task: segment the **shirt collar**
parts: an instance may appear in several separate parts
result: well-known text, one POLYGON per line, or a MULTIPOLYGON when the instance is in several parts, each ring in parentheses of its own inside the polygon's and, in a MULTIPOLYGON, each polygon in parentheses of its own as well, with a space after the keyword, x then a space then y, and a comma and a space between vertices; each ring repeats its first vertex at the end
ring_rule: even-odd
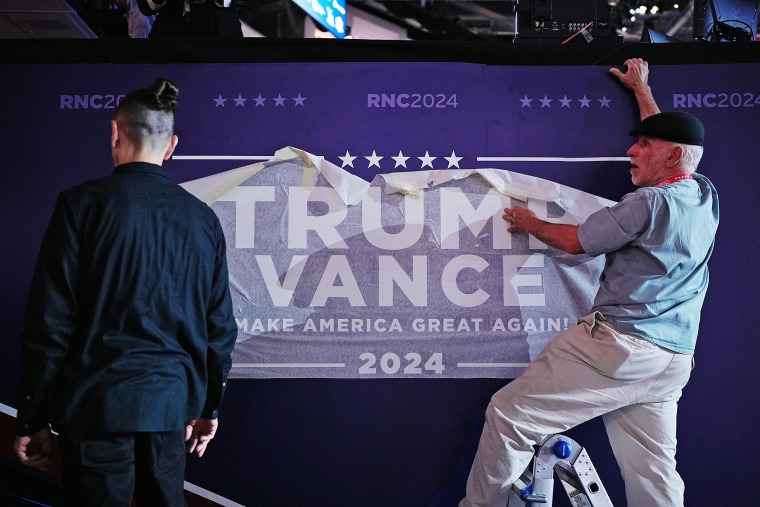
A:
POLYGON ((121 164, 114 169, 114 174, 126 173, 131 172, 136 172, 158 176, 169 179, 169 177, 165 170, 159 165, 146 162, 131 162, 129 163, 121 164))

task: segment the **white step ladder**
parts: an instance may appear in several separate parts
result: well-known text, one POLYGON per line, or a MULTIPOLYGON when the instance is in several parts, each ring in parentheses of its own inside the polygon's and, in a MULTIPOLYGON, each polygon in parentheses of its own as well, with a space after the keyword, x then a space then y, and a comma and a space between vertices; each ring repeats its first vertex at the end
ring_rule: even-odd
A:
POLYGON ((573 507, 613 507, 613 506, 585 449, 572 439, 563 435, 551 435, 543 440, 538 446, 531 464, 513 486, 506 507, 551 507, 553 501, 554 483, 554 473, 560 479, 573 507))

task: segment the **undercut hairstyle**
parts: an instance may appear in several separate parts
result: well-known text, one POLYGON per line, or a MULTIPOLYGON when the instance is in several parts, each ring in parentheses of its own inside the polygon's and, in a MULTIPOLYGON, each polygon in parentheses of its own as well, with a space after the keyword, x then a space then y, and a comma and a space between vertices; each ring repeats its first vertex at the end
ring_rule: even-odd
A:
POLYGON ((179 89, 176 84, 165 78, 158 78, 150 88, 136 90, 126 95, 115 110, 114 119, 123 132, 128 141, 139 149, 153 149, 168 142, 174 133, 175 111, 179 89))

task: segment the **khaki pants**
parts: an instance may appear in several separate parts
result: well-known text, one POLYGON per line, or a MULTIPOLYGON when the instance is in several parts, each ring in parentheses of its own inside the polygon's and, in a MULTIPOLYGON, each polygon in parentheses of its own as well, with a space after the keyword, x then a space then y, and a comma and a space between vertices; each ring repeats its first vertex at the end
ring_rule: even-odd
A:
POLYGON ((684 485, 675 467, 677 402, 691 373, 692 357, 667 351, 643 339, 617 332, 608 325, 601 314, 595 313, 585 317, 575 326, 559 334, 526 369, 522 376, 498 391, 492 398, 486 413, 486 421, 467 485, 467 495, 459 507, 504 507, 512 484, 528 466, 533 455, 533 446, 548 435, 560 433, 597 416, 603 416, 609 439, 623 476, 629 507, 682 507, 684 485))

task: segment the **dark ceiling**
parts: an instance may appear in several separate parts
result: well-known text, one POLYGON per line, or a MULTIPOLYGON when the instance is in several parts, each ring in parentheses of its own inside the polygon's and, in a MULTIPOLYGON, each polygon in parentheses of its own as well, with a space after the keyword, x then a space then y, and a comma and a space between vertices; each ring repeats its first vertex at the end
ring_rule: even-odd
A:
MULTIPOLYGON (((673 0, 518 0, 469 0, 346 0, 350 11, 370 15, 396 27, 411 40, 471 41, 546 41, 559 42, 576 33, 589 21, 587 32, 594 38, 638 41, 644 33, 653 30, 676 40, 689 41, 694 39, 694 14, 696 1, 700 10, 706 0, 685 0, 680 4, 673 0)), ((0 0, 0 38, 45 38, 48 30, 55 39, 55 24, 78 17, 85 26, 74 26, 74 35, 107 38, 128 37, 125 10, 113 0, 0 0), (27 15, 23 21, 35 26, 22 26, 13 8, 29 11, 31 5, 54 5, 61 12, 60 5, 66 5, 74 14, 57 12, 56 19, 34 20, 27 15)), ((303 38, 306 14, 290 0, 235 0, 241 19, 256 31, 269 38, 303 38)), ((584 40, 578 36, 575 42, 584 40)))

